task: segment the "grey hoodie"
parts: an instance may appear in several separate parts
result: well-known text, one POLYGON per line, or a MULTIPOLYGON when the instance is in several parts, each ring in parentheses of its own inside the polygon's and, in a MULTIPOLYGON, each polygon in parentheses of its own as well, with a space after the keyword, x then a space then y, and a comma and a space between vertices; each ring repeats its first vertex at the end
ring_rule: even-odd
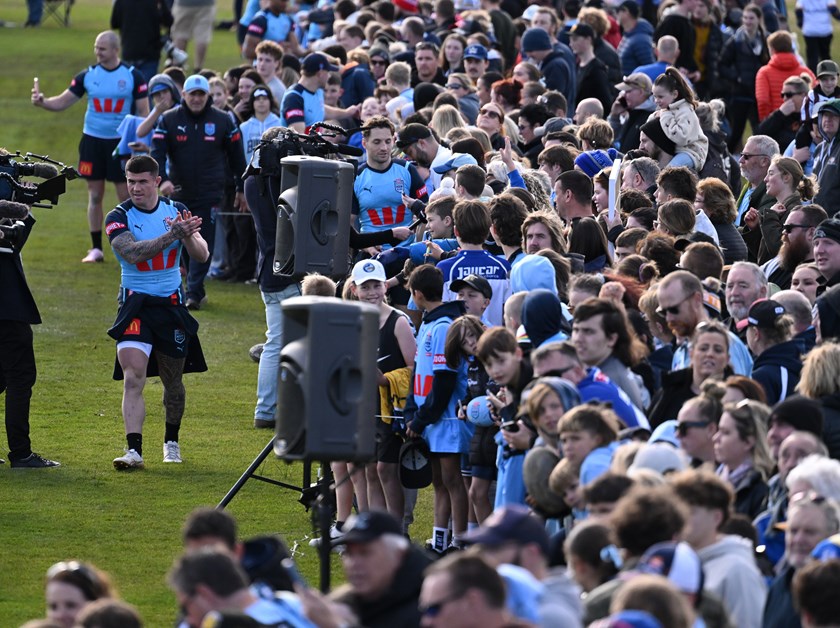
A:
POLYGON ((558 567, 550 570, 548 577, 543 582, 545 589, 540 605, 539 613, 541 626, 550 627, 577 628, 582 626, 582 620, 583 612, 580 587, 569 577, 565 568, 558 567))
POLYGON ((756 564, 752 544, 749 540, 739 536, 727 535, 715 543, 697 551, 702 563, 705 576, 704 589, 713 593, 722 600, 730 615, 733 624, 741 628, 760 628, 767 592, 766 584, 756 564))

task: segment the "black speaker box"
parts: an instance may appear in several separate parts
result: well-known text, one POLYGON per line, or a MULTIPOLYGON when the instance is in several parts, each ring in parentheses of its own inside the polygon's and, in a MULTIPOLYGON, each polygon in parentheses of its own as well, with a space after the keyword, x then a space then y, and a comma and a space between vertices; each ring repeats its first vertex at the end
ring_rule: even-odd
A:
POLYGON ((281 190, 278 201, 276 244, 273 271, 275 275, 300 279, 307 273, 316 272, 338 279, 344 277, 348 271, 350 218, 353 198, 354 168, 350 163, 306 156, 291 156, 281 159, 281 190))
POLYGON ((374 306, 324 297, 296 297, 285 300, 282 305, 284 347, 281 352, 278 389, 275 455, 286 460, 346 461, 368 461, 373 459, 375 451, 375 415, 379 413, 377 377, 377 352, 379 328, 379 311, 374 306))

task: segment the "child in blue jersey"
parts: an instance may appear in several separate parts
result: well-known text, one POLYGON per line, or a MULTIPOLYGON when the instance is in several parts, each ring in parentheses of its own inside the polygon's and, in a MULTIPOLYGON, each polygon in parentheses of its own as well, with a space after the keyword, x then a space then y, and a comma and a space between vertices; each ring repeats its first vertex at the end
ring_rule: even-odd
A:
POLYGON ((498 476, 494 508, 510 503, 525 503, 525 489, 522 471, 525 454, 536 439, 536 433, 528 419, 517 420, 517 414, 523 390, 532 379, 532 369, 525 360, 514 335, 505 327, 494 327, 483 334, 478 343, 477 353, 488 374, 502 390, 487 389, 487 395, 497 421, 503 429, 496 435, 498 476))
POLYGON ((444 292, 444 301, 454 300, 456 295, 451 287, 453 282, 469 275, 478 275, 485 278, 489 283, 492 291, 492 298, 485 316, 491 325, 503 325, 503 303, 510 294, 510 264, 505 260, 498 258, 484 249, 484 244, 489 236, 491 223, 489 210, 485 204, 479 201, 464 201, 457 202, 453 211, 454 229, 461 251, 455 256, 439 262, 438 266, 444 274, 445 283, 444 292))
POLYGON ((564 455, 572 464, 580 465, 580 484, 585 487, 590 482, 609 470, 613 455, 618 444, 619 419, 611 409, 595 404, 587 404, 573 409, 561 418, 557 428, 564 455))
MULTIPOLYGON (((486 328, 478 317, 467 314, 455 320, 448 330, 445 349, 446 364, 451 368, 458 368, 461 363, 467 362, 467 387, 465 396, 461 400, 458 416, 462 420, 468 420, 467 411, 471 401, 475 400, 483 405, 481 414, 488 416, 490 411, 487 406, 486 389, 495 385, 490 378, 476 354, 478 341, 486 328)), ((470 443, 468 460, 470 469, 470 477, 464 478, 469 482, 470 527, 472 527, 474 514, 476 524, 483 522, 492 512, 493 508, 489 498, 491 482, 496 478, 495 452, 496 448, 494 438, 499 429, 497 424, 479 424, 473 418, 469 420, 476 423, 474 434, 470 443)))
POLYGON ((417 350, 414 367, 413 388, 406 405, 407 436, 416 438, 424 437, 432 454, 434 501, 433 549, 442 554, 450 544, 448 524, 451 515, 453 532, 452 545, 459 546, 467 529, 468 494, 461 476, 461 455, 467 453, 473 432, 471 424, 457 418, 457 403, 466 393, 466 362, 462 363, 456 370, 446 364, 445 345, 447 332, 454 319, 463 314, 463 305, 457 302, 442 303, 443 276, 435 266, 425 264, 415 269, 408 280, 408 288, 414 301, 424 314, 417 336, 417 350))

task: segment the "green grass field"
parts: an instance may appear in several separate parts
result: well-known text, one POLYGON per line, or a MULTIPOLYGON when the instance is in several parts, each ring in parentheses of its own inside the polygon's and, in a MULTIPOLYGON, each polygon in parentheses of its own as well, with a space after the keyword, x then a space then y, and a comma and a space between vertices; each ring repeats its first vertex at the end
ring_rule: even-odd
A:
MULTIPOLYGON (((87 267, 78 262, 89 246, 85 211, 86 191, 83 181, 75 181, 56 209, 35 211, 38 223, 25 250, 25 267, 45 324, 34 328, 39 374, 32 405, 32 435, 35 450, 63 462, 60 470, 16 471, 0 465, 0 608, 1 626, 15 626, 44 614, 43 577, 51 563, 68 558, 88 560, 111 573, 124 598, 138 607, 149 626, 170 626, 177 610, 164 576, 180 548, 179 530, 185 517, 195 506, 216 504, 269 439, 269 433, 252 429, 257 366, 249 360, 246 349, 263 337, 264 325, 262 304, 256 286, 209 284, 210 306, 199 313, 202 341, 210 368, 209 373, 187 376, 187 410, 182 430, 184 465, 164 467, 160 461, 163 421, 159 384, 155 379, 147 386, 146 471, 116 474, 110 462, 125 446, 120 411, 121 385, 111 379, 115 347, 105 333, 114 318, 119 272, 109 249, 104 264, 87 267)), ((107 27, 111 3, 106 0, 79 0, 72 8, 72 27, 66 30, 50 19, 41 29, 0 28, 0 110, 3 116, 0 147, 49 155, 75 165, 85 103, 58 115, 31 107, 28 94, 36 75, 46 95, 61 93, 75 73, 93 61, 92 48, 95 34, 107 27)), ((290 545, 302 542, 299 564, 307 579, 317 582, 317 554, 305 544, 312 527, 295 493, 250 481, 228 509, 239 519, 243 536, 274 532, 282 534, 290 545)), ((220 70, 239 62, 232 34, 217 32, 205 65, 220 70)), ((292 483, 300 482, 301 468, 270 459, 264 473, 292 483)), ((22 24, 27 17, 23 0, 0 0, 0 20, 22 24)), ((418 504, 415 537, 421 540, 430 523, 430 495, 426 493, 418 504)), ((231 14, 228 2, 219 6, 219 19, 231 14)), ((112 207, 116 199, 109 188, 105 207, 112 207)))
MULTIPOLYGON (((187 408, 182 430, 183 465, 162 465, 163 416, 160 383, 153 379, 147 387, 146 471, 117 474, 110 463, 125 447, 120 409, 121 384, 111 379, 115 346, 105 333, 115 314, 119 270, 107 246, 105 264, 91 266, 78 263, 89 246, 86 217, 86 188, 81 180, 72 183, 56 209, 35 211, 38 222, 24 252, 27 275, 45 323, 34 329, 39 375, 32 403, 32 437, 35 450, 63 462, 60 470, 20 471, 0 466, 0 615, 1 626, 15 626, 44 614, 43 579, 48 566, 67 557, 88 560, 111 573, 123 597, 137 606, 149 626, 171 626, 177 608, 164 576, 180 549, 180 528, 186 515, 197 505, 215 505, 266 444, 270 434, 252 428, 257 370, 246 351, 264 335, 264 311, 257 287, 212 283, 208 286, 210 305, 199 313, 202 341, 210 369, 206 374, 186 376, 187 408)), ((29 93, 35 75, 48 96, 63 91, 74 74, 93 61, 92 46, 96 33, 107 27, 111 3, 106 0, 79 0, 73 7, 71 29, 48 20, 41 29, 0 28, 0 111, 3 115, 0 147, 44 154, 75 165, 85 102, 61 114, 52 114, 30 106, 29 93)), ((228 508, 239 520, 243 536, 274 532, 282 534, 290 545, 303 540, 299 561, 304 577, 317 584, 317 553, 305 544, 312 527, 296 493, 250 481, 228 508)), ((233 35, 216 31, 206 64, 220 70, 239 62, 233 35)), ((269 459, 263 473, 299 485, 301 467, 269 459)), ((0 19, 22 23, 27 19, 24 1, 0 0, 0 19)), ((111 188, 106 195, 106 208, 113 206, 116 200, 111 188)), ((219 18, 231 8, 222 5, 219 18)))

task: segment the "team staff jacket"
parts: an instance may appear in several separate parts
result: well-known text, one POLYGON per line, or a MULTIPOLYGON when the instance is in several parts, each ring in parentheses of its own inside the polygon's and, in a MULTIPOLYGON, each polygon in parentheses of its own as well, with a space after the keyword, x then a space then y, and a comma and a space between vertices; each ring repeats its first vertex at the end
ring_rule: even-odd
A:
POLYGON ((136 101, 147 96, 147 86, 145 81, 137 70, 121 62, 115 69, 109 70, 100 65, 91 66, 74 77, 68 90, 80 99, 87 93, 88 103, 84 119, 83 134, 102 139, 116 139, 121 137, 118 128, 124 117, 133 112, 136 101))
POLYGON ((427 203, 428 199, 426 186, 415 166, 401 159, 394 159, 386 170, 376 170, 365 163, 359 167, 354 184, 353 214, 359 216, 360 232, 364 233, 380 231, 394 227, 409 226, 412 221, 412 214, 402 202, 402 193, 427 203))
POLYGON ((185 105, 179 105, 165 113, 159 121, 153 135, 152 157, 158 162, 163 181, 170 180, 181 189, 172 195, 188 204, 217 203, 222 199, 227 180, 225 166, 227 160, 239 191, 243 190, 242 175, 245 169, 245 160, 240 131, 230 115, 212 106, 208 98, 208 105, 198 114, 194 114, 185 105))

